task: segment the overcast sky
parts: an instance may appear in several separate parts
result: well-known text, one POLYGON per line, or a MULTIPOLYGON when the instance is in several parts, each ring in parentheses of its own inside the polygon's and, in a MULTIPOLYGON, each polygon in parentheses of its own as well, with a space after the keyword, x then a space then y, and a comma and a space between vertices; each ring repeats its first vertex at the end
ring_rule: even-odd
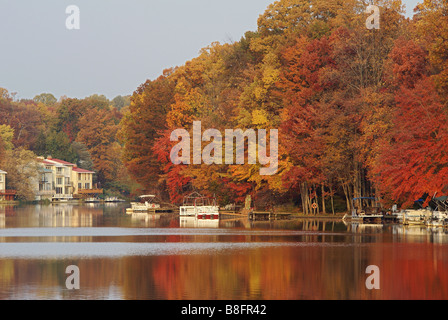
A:
MULTIPOLYGON (((96 93, 106 95, 110 100, 118 95, 128 95, 148 79, 154 79, 162 73, 163 69, 181 65, 198 55, 200 49, 215 41, 224 42, 239 41, 246 31, 255 31, 257 27, 257 19, 273 0, 69 0, 0 0, 0 86, 18 94, 17 98, 32 98, 36 95, 45 92, 53 93, 57 98, 63 95, 76 98, 82 98, 96 93), (70 30, 66 29, 66 7, 75 4, 80 10, 80 30, 70 30)), ((419 0, 404 0, 409 14, 419 0)))

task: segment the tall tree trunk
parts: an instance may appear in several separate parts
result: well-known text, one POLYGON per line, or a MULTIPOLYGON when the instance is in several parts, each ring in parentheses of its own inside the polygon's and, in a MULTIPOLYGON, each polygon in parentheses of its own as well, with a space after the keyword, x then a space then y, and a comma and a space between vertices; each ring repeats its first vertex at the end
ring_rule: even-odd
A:
POLYGON ((317 205, 315 209, 314 208, 312 209, 314 214, 316 215, 320 214, 320 209, 318 204, 319 200, 318 197, 317 188, 315 184, 313 184, 312 195, 313 193, 313 201, 311 201, 311 205, 317 204, 315 205, 317 205))
POLYGON ((307 183, 305 183, 305 204, 306 206, 307 214, 311 214, 312 210, 311 212, 310 198, 309 195, 309 191, 307 183))
POLYGON ((322 195, 322 213, 325 214, 326 214, 325 198, 325 193, 324 184, 321 185, 322 195))
POLYGON ((333 187, 331 183, 330 185, 330 191, 331 203, 332 211, 333 215, 335 215, 334 204, 334 200, 333 187))
POLYGON ((308 190, 307 183, 305 182, 303 183, 302 183, 300 187, 301 191, 302 205, 303 214, 306 215, 310 214, 309 213, 308 198, 308 190))
POLYGON ((351 200, 350 202, 351 196, 350 186, 347 182, 343 182, 345 183, 342 183, 344 193, 346 198, 347 210, 350 214, 352 207, 351 200))

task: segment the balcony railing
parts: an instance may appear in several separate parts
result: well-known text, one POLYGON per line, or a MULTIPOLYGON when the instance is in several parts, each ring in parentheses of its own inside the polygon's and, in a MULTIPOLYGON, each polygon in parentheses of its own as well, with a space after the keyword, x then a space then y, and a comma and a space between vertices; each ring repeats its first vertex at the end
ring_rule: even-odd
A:
POLYGON ((55 194, 55 190, 41 190, 37 193, 42 196, 44 195, 48 196, 53 195, 55 194))
POLYGON ((0 195, 15 195, 17 193, 16 190, 0 190, 0 195))
POLYGON ((13 201, 17 192, 15 191, 17 190, 0 190, 0 200, 13 201))
POLYGON ((73 195, 71 194, 54 194, 53 197, 53 199, 72 199, 73 197, 73 195))

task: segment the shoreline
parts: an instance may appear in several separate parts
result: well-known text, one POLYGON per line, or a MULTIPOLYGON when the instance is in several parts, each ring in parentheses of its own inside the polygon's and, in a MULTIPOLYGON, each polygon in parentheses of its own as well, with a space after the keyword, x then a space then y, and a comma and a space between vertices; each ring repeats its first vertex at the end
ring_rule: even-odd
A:
POLYGON ((40 201, 21 201, 15 200, 13 201, 0 201, 0 205, 31 205, 29 206, 36 205, 50 205, 71 204, 95 204, 116 203, 128 203, 128 201, 104 201, 104 200, 96 202, 92 202, 80 200, 60 201, 38 200, 40 201))
MULTIPOLYGON (((324 214, 314 215, 308 215, 293 213, 291 213, 290 219, 320 219, 337 220, 341 220, 344 216, 347 213, 338 213, 334 215, 332 214, 328 214, 322 215, 324 214)), ((225 212, 220 212, 220 215, 235 218, 247 218, 248 216, 247 214, 241 213, 227 212, 223 211, 225 212)), ((290 212, 277 212, 280 214, 290 214, 290 212)))
MULTIPOLYGON (((39 201, 30 202, 20 201, 15 200, 13 201, 0 201, 0 206, 15 205, 31 205, 29 206, 38 205, 55 205, 72 204, 72 205, 79 204, 77 205, 86 204, 91 204, 90 202, 86 202, 81 200, 75 200, 63 202, 39 201)), ((342 219, 346 213, 326 214, 309 215, 305 215, 301 213, 291 213, 286 211, 282 211, 278 214, 291 214, 289 219, 317 219, 338 220, 342 219)), ((248 218, 248 215, 244 213, 231 212, 227 211, 223 211, 219 214, 224 218, 242 218, 240 219, 248 218)), ((94 202, 98 204, 110 203, 112 202, 99 201, 101 202, 94 202)), ((128 203, 126 202, 114 202, 118 204, 121 203, 128 203)))

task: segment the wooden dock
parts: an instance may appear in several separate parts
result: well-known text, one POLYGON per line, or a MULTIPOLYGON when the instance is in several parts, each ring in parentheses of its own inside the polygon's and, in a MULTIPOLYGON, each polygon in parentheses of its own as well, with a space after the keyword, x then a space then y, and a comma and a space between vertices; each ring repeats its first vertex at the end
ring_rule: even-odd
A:
POLYGON ((140 213, 154 214, 173 213, 178 213, 180 209, 176 208, 149 208, 145 210, 134 210, 131 208, 127 208, 126 211, 127 214, 140 213))
POLYGON ((220 215, 226 217, 234 217, 245 218, 247 215, 242 214, 244 213, 231 211, 220 210, 220 215))
POLYGON ((288 219, 290 218, 292 214, 288 213, 265 212, 257 211, 250 211, 248 215, 249 220, 255 221, 262 220, 279 220, 288 219))
POLYGON ((149 210, 148 208, 148 213, 175 213, 179 212, 179 209, 177 208, 155 208, 157 209, 150 208, 149 210))
POLYGON ((386 223, 398 223, 398 217, 393 215, 384 215, 383 220, 386 223))

